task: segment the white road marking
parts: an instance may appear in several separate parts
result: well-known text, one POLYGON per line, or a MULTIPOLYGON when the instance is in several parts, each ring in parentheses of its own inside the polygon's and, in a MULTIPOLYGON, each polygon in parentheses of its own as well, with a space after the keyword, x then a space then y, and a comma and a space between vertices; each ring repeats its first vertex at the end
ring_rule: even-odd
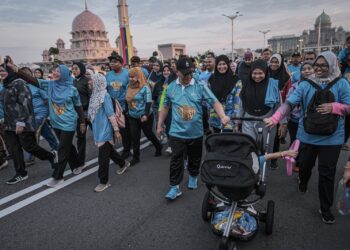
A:
MULTIPOLYGON (((0 199, 0 206, 5 204, 11 201, 20 197, 36 190, 47 184, 50 179, 49 177, 48 179, 47 179, 29 187, 10 195, 0 199)), ((90 166, 94 164, 98 161, 98 158, 97 157, 91 160, 86 163, 87 166, 90 166)), ((71 170, 68 170, 64 172, 64 177, 69 175, 72 173, 71 170)), ((144 136, 140 141, 141 143, 147 140, 144 136)), ((121 147, 116 150, 120 153, 123 149, 123 147, 121 147)))
MULTIPOLYGON (((49 188, 25 199, 0 211, 0 219, 22 208, 55 192, 61 189, 90 175, 98 170, 98 166, 96 166, 86 171, 67 180, 61 185, 55 188, 49 188)), ((152 143, 148 141, 140 146, 141 150, 147 147, 152 143)), ((110 165, 113 162, 111 161, 110 165)))

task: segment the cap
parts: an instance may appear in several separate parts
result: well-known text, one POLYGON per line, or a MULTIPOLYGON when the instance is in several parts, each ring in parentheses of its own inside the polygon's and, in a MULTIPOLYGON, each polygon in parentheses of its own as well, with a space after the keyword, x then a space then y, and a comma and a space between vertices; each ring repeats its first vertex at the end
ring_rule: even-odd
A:
POLYGON ((192 69, 194 68, 194 65, 191 59, 187 57, 183 57, 185 58, 180 58, 177 63, 176 67, 178 71, 180 71, 183 75, 187 75, 191 73, 192 73, 192 69))
POLYGON ((300 57, 301 56, 300 52, 294 52, 292 55, 292 57, 300 57))
POLYGON ((109 61, 114 60, 112 59, 119 61, 122 65, 123 63, 124 62, 122 57, 117 53, 113 51, 109 57, 108 56, 109 61))

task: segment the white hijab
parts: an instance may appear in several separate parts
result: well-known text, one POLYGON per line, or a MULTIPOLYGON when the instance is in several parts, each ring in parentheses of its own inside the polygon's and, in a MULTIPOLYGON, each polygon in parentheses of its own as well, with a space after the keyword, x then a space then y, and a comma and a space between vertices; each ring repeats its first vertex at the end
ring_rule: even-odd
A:
POLYGON ((324 51, 326 52, 322 52, 316 59, 315 62, 316 62, 318 58, 323 57, 326 61, 327 62, 329 67, 328 76, 324 78, 317 78, 315 74, 311 76, 310 77, 311 80, 317 83, 327 83, 331 82, 335 79, 341 75, 341 73, 340 69, 338 65, 338 61, 336 56, 333 52, 329 51, 324 51))

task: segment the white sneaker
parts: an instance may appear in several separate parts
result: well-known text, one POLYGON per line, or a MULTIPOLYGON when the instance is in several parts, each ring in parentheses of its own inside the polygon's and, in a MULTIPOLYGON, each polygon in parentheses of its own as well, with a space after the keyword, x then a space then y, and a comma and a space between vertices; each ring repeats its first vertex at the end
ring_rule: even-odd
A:
POLYGON ((124 166, 116 171, 116 172, 118 175, 122 175, 126 170, 129 166, 130 168, 130 162, 125 160, 125 162, 124 166))
POLYGON ((97 192, 101 192, 110 187, 112 185, 109 183, 105 184, 99 184, 95 187, 94 191, 97 192))
POLYGON ((64 183, 64 179, 57 180, 53 178, 49 179, 51 180, 45 185, 52 188, 54 188, 64 183))
POLYGON ((87 166, 85 165, 78 167, 77 168, 73 170, 73 174, 76 175, 78 175, 82 173, 83 171, 87 166))
POLYGON ((172 154, 172 150, 170 146, 165 150, 166 153, 171 154, 172 154))

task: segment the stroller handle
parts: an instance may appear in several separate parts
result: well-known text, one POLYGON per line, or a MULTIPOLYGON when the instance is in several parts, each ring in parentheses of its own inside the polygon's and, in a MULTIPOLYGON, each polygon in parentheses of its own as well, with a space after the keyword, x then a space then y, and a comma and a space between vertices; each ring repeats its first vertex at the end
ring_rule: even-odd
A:
POLYGON ((229 118, 232 120, 247 121, 252 121, 263 122, 263 118, 259 118, 247 117, 233 117, 229 118))

